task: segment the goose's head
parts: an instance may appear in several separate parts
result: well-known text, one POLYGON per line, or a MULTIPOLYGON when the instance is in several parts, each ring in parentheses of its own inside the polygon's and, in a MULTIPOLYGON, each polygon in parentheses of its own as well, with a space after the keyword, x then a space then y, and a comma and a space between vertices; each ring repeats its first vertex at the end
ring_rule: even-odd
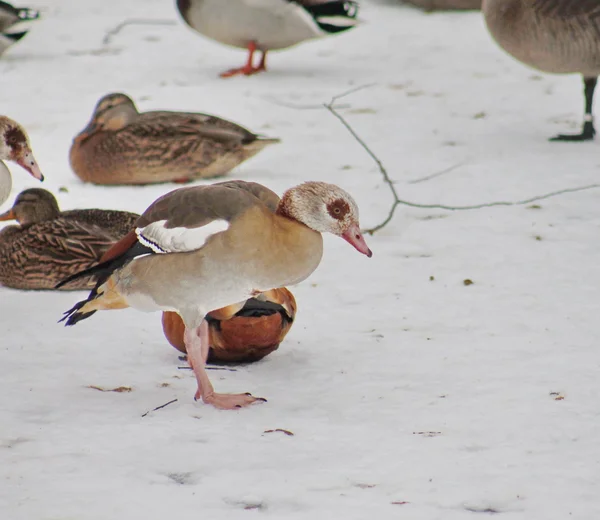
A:
POLYGON ((11 209, 0 215, 0 221, 15 220, 23 227, 31 225, 40 222, 50 220, 55 218, 61 213, 57 201, 53 194, 46 190, 39 188, 33 188, 22 191, 17 197, 11 209))
POLYGON ((15 121, 5 116, 0 116, 0 160, 7 160, 15 162, 27 171, 35 178, 43 182, 44 178, 36 161, 31 150, 28 137, 24 129, 15 121))
POLYGON ((360 230, 358 207, 352 196, 338 186, 322 182, 306 182, 285 192, 280 202, 277 210, 278 214, 294 219, 319 232, 328 232, 341 237, 366 256, 371 257, 372 253, 367 244, 360 230))
POLYGON ((87 127, 78 134, 76 140, 81 141, 95 133, 101 131, 116 131, 126 126, 137 117, 139 113, 132 99, 126 95, 121 93, 112 93, 105 96, 98 101, 96 105, 91 119, 87 127))

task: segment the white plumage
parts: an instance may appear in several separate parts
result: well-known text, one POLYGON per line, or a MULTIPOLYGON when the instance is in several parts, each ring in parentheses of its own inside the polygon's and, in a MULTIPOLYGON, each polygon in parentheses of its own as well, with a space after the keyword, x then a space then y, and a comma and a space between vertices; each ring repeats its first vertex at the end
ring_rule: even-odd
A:
POLYGON ((229 229, 229 221, 219 219, 212 221, 204 226, 191 228, 181 227, 169 228, 165 226, 166 220, 154 222, 142 228, 136 228, 135 232, 140 242, 157 253, 177 253, 193 251, 201 248, 212 235, 229 229))

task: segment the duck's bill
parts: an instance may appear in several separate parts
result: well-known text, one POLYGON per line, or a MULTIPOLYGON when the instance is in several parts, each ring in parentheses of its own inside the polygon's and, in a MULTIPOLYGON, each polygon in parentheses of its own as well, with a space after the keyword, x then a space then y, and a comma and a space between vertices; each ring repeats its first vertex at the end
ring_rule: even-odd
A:
POLYGON ((13 211, 12 209, 4 213, 0 214, 0 221, 3 221, 16 220, 16 216, 13 211))
POLYGON ((27 171, 35 178, 43 182, 44 177, 34 157, 32 152, 29 150, 27 150, 17 158, 15 162, 27 171))
POLYGON ((368 257, 372 257, 372 252, 367 245, 363 235, 360 230, 358 224, 353 224, 340 236, 354 247, 358 251, 364 254, 368 257))

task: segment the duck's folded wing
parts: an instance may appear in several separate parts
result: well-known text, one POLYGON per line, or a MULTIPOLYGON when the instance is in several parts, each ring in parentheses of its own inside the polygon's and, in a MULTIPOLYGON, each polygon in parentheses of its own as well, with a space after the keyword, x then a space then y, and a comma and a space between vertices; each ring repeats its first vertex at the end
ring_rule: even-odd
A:
POLYGON ((234 123, 211 115, 169 112, 149 112, 141 115, 136 122, 136 124, 129 127, 128 131, 141 137, 158 138, 163 139, 171 137, 176 138, 184 138, 190 136, 195 139, 202 137, 222 142, 246 143, 256 140, 257 136, 243 127, 234 123))
POLYGON ((272 191, 258 184, 241 181, 228 181, 211 185, 182 188, 169 193, 155 201, 144 213, 137 222, 136 233, 139 242, 157 253, 173 253, 193 251, 201 248, 213 235, 227 230, 232 222, 256 205, 266 206, 271 211, 275 210, 279 197, 272 191))
POLYGON ((83 224, 65 219, 55 219, 51 221, 35 224, 15 240, 15 246, 22 251, 30 251, 32 256, 37 257, 41 266, 52 264, 64 271, 74 273, 91 266, 115 243, 115 239, 97 226, 83 224))

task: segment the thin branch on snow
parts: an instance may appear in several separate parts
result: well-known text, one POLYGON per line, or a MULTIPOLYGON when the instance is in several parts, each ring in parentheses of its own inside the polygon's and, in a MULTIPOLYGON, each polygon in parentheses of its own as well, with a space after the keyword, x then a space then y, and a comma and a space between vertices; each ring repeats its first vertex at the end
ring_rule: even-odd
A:
MULTIPOLYGON (((215 370, 230 371, 235 372, 238 370, 234 368, 225 367, 215 366, 206 365, 205 368, 207 370, 215 370)), ((192 367, 188 366, 178 366, 177 369, 184 370, 192 370, 192 367)))
POLYGON ((166 407, 167 406, 177 401, 178 401, 178 399, 174 399, 170 401, 153 409, 148 411, 141 415, 141 417, 145 417, 146 416, 150 413, 166 407))
POLYGON ((174 20, 148 19, 129 19, 122 22, 113 28, 107 31, 103 39, 103 45, 108 45, 113 37, 117 35, 122 29, 130 25, 175 25, 178 23, 174 20))
MULTIPOLYGON (((516 206, 529 204, 533 202, 564 194, 577 192, 600 188, 600 184, 591 184, 584 186, 563 189, 517 201, 497 201, 461 206, 452 206, 440 204, 421 204, 408 201, 399 198, 393 181, 383 163, 347 121, 336 109, 334 105, 336 101, 357 91, 372 86, 372 84, 354 88, 331 98, 330 102, 323 105, 347 130, 374 161, 383 177, 384 183, 388 185, 393 197, 393 201, 386 218, 379 224, 362 232, 372 235, 387 225, 393 219, 397 206, 402 205, 424 209, 439 209, 451 211, 468 210, 473 210, 498 206, 516 206)), ((458 164, 442 171, 410 182, 415 183, 425 181, 448 172, 462 165, 458 164)))
POLYGON ((465 163, 464 161, 446 168, 440 171, 409 181, 408 180, 408 184, 416 184, 434 179, 443 175, 449 173, 453 171, 457 168, 464 165, 465 163))

